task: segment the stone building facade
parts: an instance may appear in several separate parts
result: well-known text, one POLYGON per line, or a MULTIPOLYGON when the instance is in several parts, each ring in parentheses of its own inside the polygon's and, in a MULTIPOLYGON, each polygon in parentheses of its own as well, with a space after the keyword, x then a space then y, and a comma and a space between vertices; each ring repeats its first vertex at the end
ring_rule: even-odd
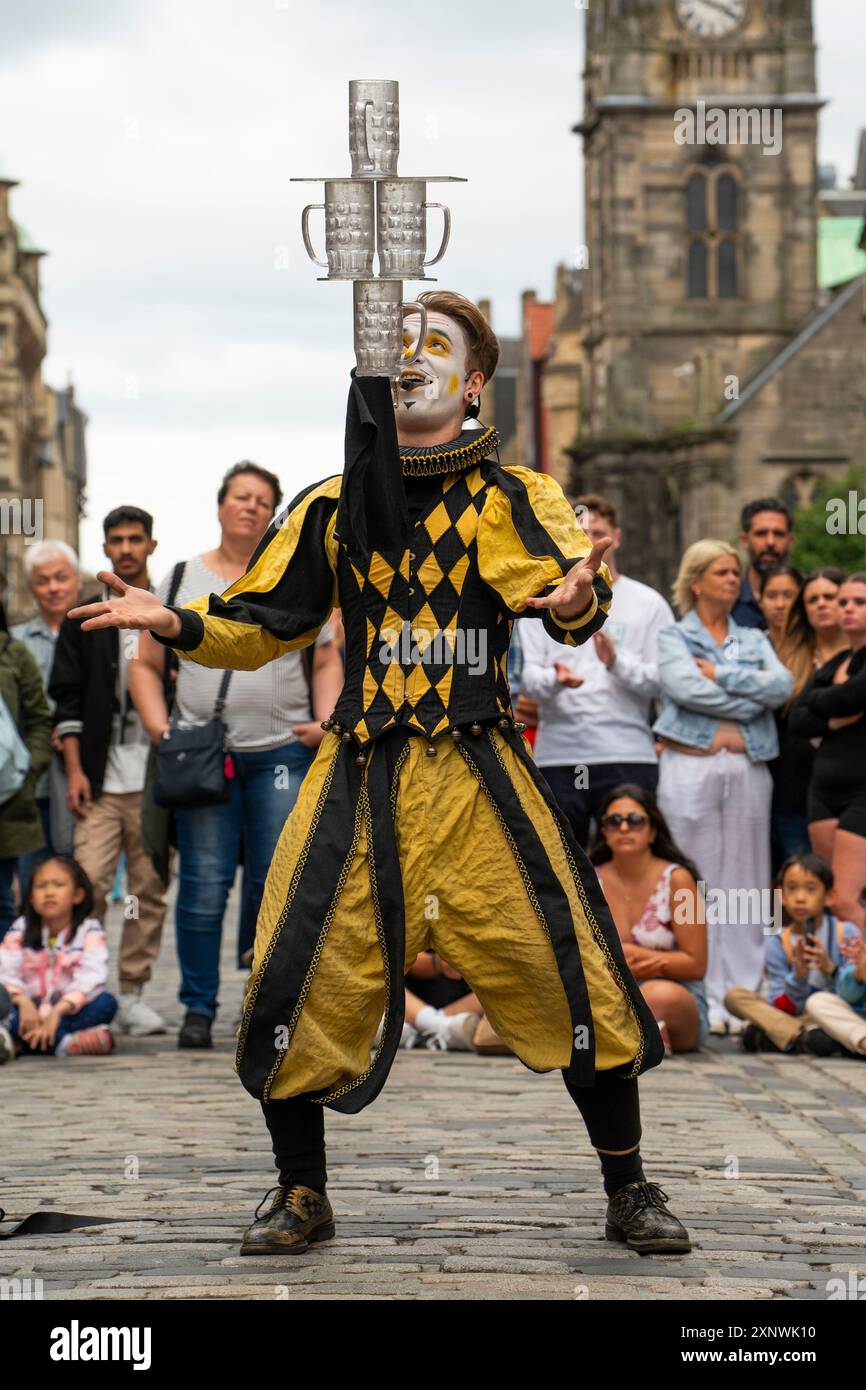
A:
POLYGON ((43 538, 62 539, 78 550, 78 530, 86 480, 85 416, 75 402, 73 386, 57 391, 42 381, 42 363, 47 349, 47 322, 41 305, 39 267, 43 253, 11 217, 11 192, 17 182, 0 174, 0 583, 0 592, 10 623, 28 615, 32 607, 25 583, 24 558, 27 544, 43 538))
MULTIPOLYGON (((604 491, 620 508, 628 572, 666 591, 684 546, 701 536, 736 537, 742 502, 773 493, 792 503, 807 500, 818 481, 866 460, 866 345, 863 277, 818 280, 821 219, 859 211, 857 198, 822 195, 817 174, 817 134, 822 100, 816 92, 812 0, 593 0, 587 11, 583 118, 575 128, 584 145, 586 247, 575 268, 559 268, 548 352, 542 369, 540 407, 546 417, 546 454, 534 464, 554 474, 572 497, 585 490, 604 491)), ((856 165, 866 174, 862 141, 856 165)))

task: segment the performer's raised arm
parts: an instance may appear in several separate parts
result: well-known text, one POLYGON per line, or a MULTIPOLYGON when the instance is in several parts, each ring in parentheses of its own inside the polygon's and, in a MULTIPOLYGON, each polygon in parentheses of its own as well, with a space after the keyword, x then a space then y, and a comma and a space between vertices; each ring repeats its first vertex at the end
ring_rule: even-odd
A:
POLYGON ((577 521, 575 513, 555 479, 522 466, 503 466, 495 487, 491 488, 479 520, 477 539, 480 577, 496 592, 505 610, 514 616, 539 616, 548 634, 565 645, 579 646, 604 624, 612 599, 612 579, 601 557, 612 541, 599 541, 593 546, 577 521))
POLYGON ((151 591, 133 588, 106 571, 97 576, 116 597, 74 609, 69 616, 83 616, 82 630, 110 627, 146 629, 159 641, 199 664, 219 669, 256 669, 273 659, 313 643, 336 603, 336 542, 333 535, 341 474, 304 488, 271 523, 249 561, 246 572, 220 595, 207 594, 182 607, 165 606, 151 591))

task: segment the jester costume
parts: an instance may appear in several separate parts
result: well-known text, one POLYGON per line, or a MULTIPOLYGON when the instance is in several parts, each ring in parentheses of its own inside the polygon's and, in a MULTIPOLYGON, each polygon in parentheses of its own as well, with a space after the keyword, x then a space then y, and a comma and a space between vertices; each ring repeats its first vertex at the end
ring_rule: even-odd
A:
POLYGON ((172 644, 182 657, 215 668, 249 669, 313 642, 335 605, 343 611, 346 660, 344 689, 279 840, 264 890, 234 1065, 246 1090, 265 1102, 300 1096, 345 1112, 358 1112, 379 1094, 400 1042, 404 1014, 404 970, 430 946, 470 983, 494 1028, 526 1066, 539 1072, 561 1067, 575 1086, 592 1086, 598 1069, 634 1076, 659 1062, 664 1052, 658 1029, 625 963, 620 940, 595 877, 536 765, 513 713, 505 669, 512 622, 525 610, 566 646, 585 642, 604 622, 611 601, 610 574, 602 565, 588 612, 568 624, 525 605, 525 597, 549 593, 591 548, 558 484, 547 475, 498 463, 494 428, 465 429, 450 445, 399 449, 405 504, 387 481, 388 414, 393 415, 387 381, 356 378, 350 392, 346 472, 303 489, 273 522, 242 576, 220 597, 210 594, 179 610, 183 631, 172 644), (384 1013, 385 1023, 373 1058, 370 1046, 384 1013))

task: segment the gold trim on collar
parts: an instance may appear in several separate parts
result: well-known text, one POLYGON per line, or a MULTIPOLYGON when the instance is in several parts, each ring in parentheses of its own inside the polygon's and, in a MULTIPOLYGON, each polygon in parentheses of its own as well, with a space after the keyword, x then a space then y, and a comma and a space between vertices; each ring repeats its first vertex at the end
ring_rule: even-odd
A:
POLYGON ((494 426, 489 425, 463 445, 432 446, 417 450, 401 451, 402 472, 404 476, 413 476, 444 473, 459 470, 478 462, 499 446, 499 436, 494 426))

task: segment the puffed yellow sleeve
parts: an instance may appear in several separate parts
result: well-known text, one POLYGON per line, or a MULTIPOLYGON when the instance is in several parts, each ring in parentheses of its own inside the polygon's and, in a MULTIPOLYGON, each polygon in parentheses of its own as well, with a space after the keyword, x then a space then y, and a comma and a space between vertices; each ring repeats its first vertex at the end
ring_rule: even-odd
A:
POLYGON ((526 607, 526 599, 549 594, 557 587, 569 569, 588 554, 592 547, 560 485, 551 476, 520 466, 503 466, 496 474, 480 515, 477 534, 478 560, 481 578, 494 590, 505 612, 514 617, 539 617, 546 631, 556 640, 566 645, 580 645, 602 626, 608 614, 612 597, 612 579, 603 562, 593 582, 593 599, 586 613, 568 622, 558 621, 553 610, 526 607))
POLYGON ((333 534, 342 475, 337 475, 303 489, 270 524, 249 562, 246 572, 221 595, 208 594, 180 607, 172 607, 181 619, 181 633, 174 641, 151 635, 184 658, 208 667, 251 671, 282 655, 313 643, 338 602, 336 574, 338 546, 333 534))

